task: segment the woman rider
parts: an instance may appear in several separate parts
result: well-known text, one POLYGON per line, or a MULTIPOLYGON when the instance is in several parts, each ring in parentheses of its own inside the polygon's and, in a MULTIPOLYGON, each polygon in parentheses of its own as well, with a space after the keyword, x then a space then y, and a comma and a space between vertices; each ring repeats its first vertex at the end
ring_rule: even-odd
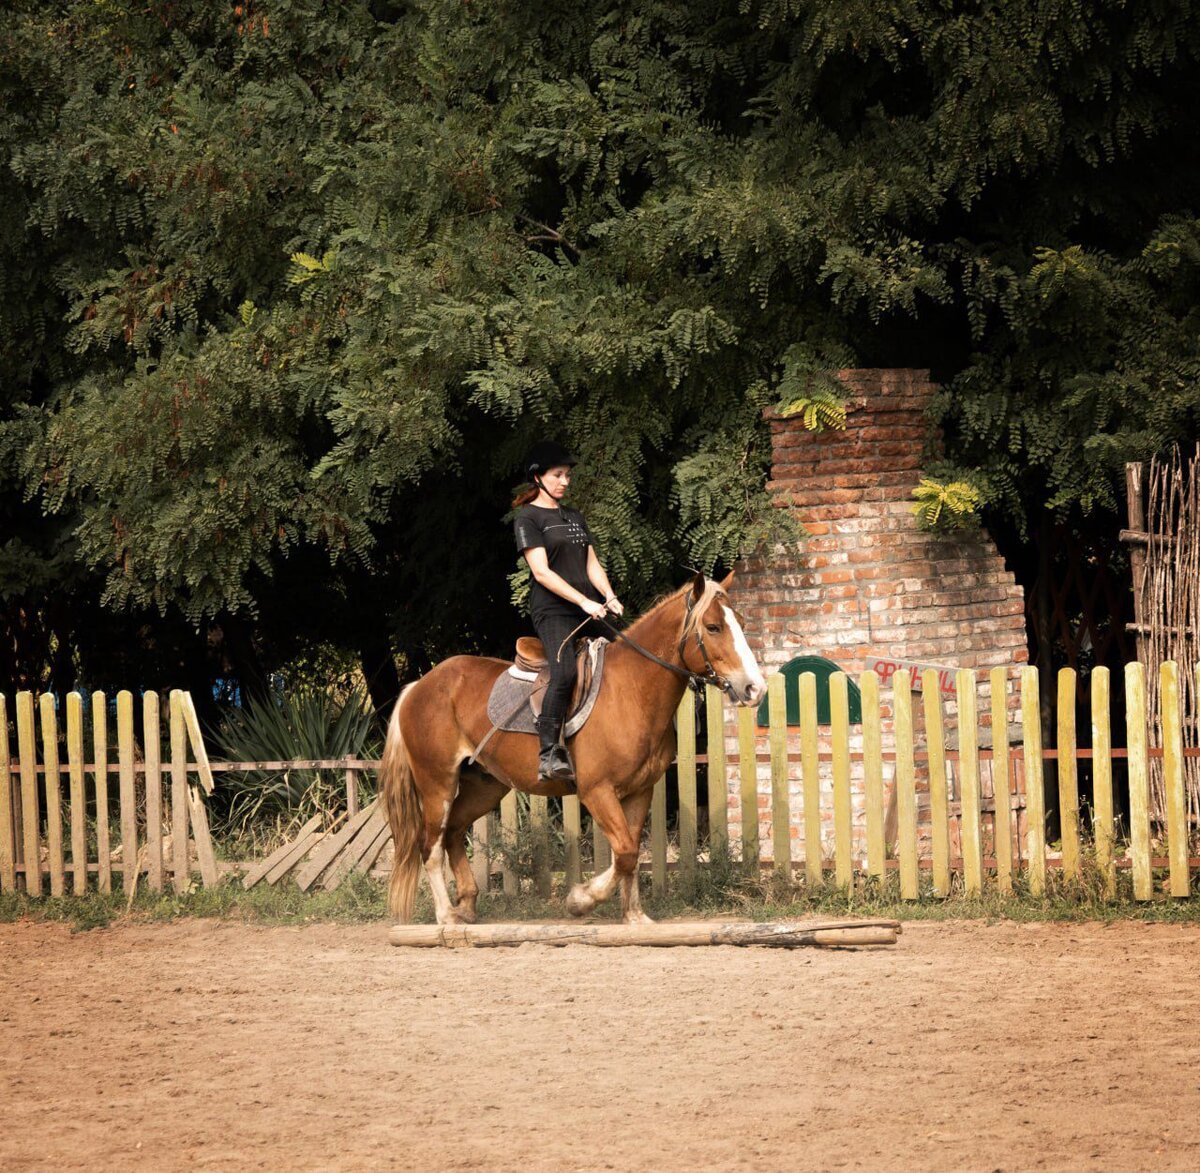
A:
POLYGON ((530 598, 531 617, 550 664, 550 676, 537 725, 540 745, 539 778, 573 783, 575 770, 561 738, 577 672, 574 640, 558 656, 558 648, 577 626, 591 619, 575 636, 605 636, 609 634, 594 620, 609 613, 621 616, 623 609, 596 554, 582 514, 563 505, 576 461, 557 443, 543 440, 534 446, 526 461, 526 471, 533 485, 516 496, 514 528, 518 552, 525 557, 533 577, 530 598))

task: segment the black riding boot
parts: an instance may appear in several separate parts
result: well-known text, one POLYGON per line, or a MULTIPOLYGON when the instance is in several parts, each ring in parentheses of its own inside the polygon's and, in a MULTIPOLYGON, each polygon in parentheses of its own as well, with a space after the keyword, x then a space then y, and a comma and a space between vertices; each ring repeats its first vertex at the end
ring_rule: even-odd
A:
POLYGON ((569 755, 561 740, 562 722, 554 719, 539 718, 536 723, 540 743, 539 766, 539 779, 573 784, 575 780, 574 768, 569 755))

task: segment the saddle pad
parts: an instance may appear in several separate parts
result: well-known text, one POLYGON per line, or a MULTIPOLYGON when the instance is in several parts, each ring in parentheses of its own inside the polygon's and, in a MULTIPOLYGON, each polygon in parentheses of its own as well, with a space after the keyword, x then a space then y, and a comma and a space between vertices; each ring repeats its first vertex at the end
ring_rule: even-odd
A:
MULTIPOLYGON (((488 718, 500 731, 536 734, 535 718, 528 702, 535 682, 516 675, 511 669, 500 674, 493 687, 488 702, 488 718)), ((589 688, 579 707, 567 720, 564 731, 564 737, 571 737, 584 725, 593 708, 600 689, 606 640, 598 639, 590 641, 588 650, 592 665, 592 676, 589 688)))

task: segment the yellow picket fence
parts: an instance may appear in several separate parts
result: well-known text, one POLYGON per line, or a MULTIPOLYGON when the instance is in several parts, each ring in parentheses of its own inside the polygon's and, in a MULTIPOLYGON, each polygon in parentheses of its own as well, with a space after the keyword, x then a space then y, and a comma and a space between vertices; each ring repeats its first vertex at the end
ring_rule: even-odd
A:
POLYGON ((10 747, 8 699, 0 693, 0 892, 20 888, 32 895, 44 895, 47 878, 50 896, 65 895, 69 876, 71 894, 85 895, 92 872, 99 892, 112 892, 114 870, 126 892, 132 893, 142 876, 151 891, 161 891, 168 874, 178 892, 189 888, 194 861, 206 886, 219 879, 202 791, 212 794, 213 780, 191 695, 176 689, 169 696, 169 784, 164 781, 159 695, 148 691, 142 698, 142 738, 135 737, 135 707, 132 693, 123 690, 116 695, 116 763, 110 761, 108 700, 102 691, 91 694, 90 759, 84 743, 84 698, 76 691, 65 696, 65 764, 57 700, 51 693, 35 698, 27 691, 15 695, 16 757, 10 747), (114 773, 118 782, 115 792, 110 784, 114 773))
MULTIPOLYGON (((1108 896, 1115 896, 1117 868, 1131 868, 1135 899, 1152 899, 1154 869, 1166 869, 1170 896, 1185 897, 1190 891, 1189 838, 1184 763, 1200 751, 1183 745, 1178 665, 1161 664, 1161 751, 1149 748, 1145 668, 1136 662, 1125 666, 1126 749, 1112 749, 1109 669, 1098 667, 1091 672, 1091 746, 1080 748, 1076 734, 1076 673, 1064 668, 1057 677, 1057 747, 1042 748, 1040 680, 1036 667, 990 670, 986 721, 991 747, 981 747, 978 674, 966 668, 955 675, 957 750, 947 750, 942 699, 935 670, 925 670, 919 694, 907 672, 897 672, 884 689, 873 670, 857 676, 862 713, 858 750, 851 752, 847 675, 835 672, 829 679, 830 727, 819 731, 816 678, 807 672, 798 678, 799 728, 786 726, 785 679, 777 674, 768 680, 769 727, 759 730, 754 709, 731 710, 711 686, 704 700, 708 753, 697 754, 696 706, 689 692, 678 709, 678 809, 674 836, 668 835, 666 778, 656 785, 643 857, 656 892, 667 890, 669 871, 689 878, 716 853, 730 854, 752 870, 763 868, 844 889, 895 870, 902 899, 919 899, 925 871, 933 896, 949 895, 956 872, 966 893, 1011 892, 1019 875, 1032 895, 1045 893, 1048 867, 1058 868, 1067 880, 1080 880, 1088 867, 1108 896), (1118 844, 1113 785, 1113 759, 1127 759, 1130 825, 1118 844), (1047 850, 1046 761, 1056 762, 1061 850, 1047 850), (1149 779, 1152 759, 1160 759, 1167 802, 1165 825, 1151 826, 1149 779), (1092 776, 1090 819, 1080 814, 1078 767, 1080 758, 1090 759, 1092 776), (701 842, 697 790, 697 765, 707 767, 707 838, 701 842), (986 803, 981 790, 981 763, 990 766, 994 794, 986 803), (742 826, 738 841, 730 842, 730 795, 742 826), (947 782, 951 767, 956 773, 959 798, 952 816, 947 782), (990 856, 984 856, 984 806, 991 817, 990 856), (1018 842, 1016 800, 1023 801, 1026 832, 1018 842), (804 845, 820 845, 793 858, 802 827, 804 845), (918 790, 925 799, 926 816, 918 826, 918 790), (914 711, 918 704, 924 736, 918 739, 914 711), (760 842, 760 827, 769 828, 769 851, 760 842), (1153 852, 1165 840, 1166 858, 1153 852), (1010 782, 1020 775, 1020 796, 1010 782)), ((526 814, 514 793, 502 801, 498 826, 484 818, 474 828, 478 878, 492 869, 486 847, 517 837, 521 822, 550 842, 550 801, 530 796, 526 814)), ((582 873, 583 818, 578 797, 562 799, 562 870, 567 883, 578 882, 582 873)), ((598 827, 592 829, 594 868, 606 868, 611 858, 598 827)), ((534 884, 546 895, 553 885, 550 866, 543 863, 534 884)), ((500 855, 505 890, 515 893, 519 880, 500 855)), ((1200 663, 1194 693, 1200 698, 1200 663)))

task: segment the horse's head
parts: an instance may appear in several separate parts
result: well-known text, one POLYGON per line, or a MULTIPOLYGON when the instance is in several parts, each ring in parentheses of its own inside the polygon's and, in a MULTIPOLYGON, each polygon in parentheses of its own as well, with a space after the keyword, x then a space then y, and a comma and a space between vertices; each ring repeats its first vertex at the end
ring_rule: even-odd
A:
POLYGON ((766 685, 760 669, 748 644, 739 619, 730 602, 727 591, 733 579, 732 572, 719 584, 698 573, 686 597, 686 614, 678 648, 688 669, 700 675, 715 673, 731 698, 739 705, 756 705, 766 692, 766 685))

